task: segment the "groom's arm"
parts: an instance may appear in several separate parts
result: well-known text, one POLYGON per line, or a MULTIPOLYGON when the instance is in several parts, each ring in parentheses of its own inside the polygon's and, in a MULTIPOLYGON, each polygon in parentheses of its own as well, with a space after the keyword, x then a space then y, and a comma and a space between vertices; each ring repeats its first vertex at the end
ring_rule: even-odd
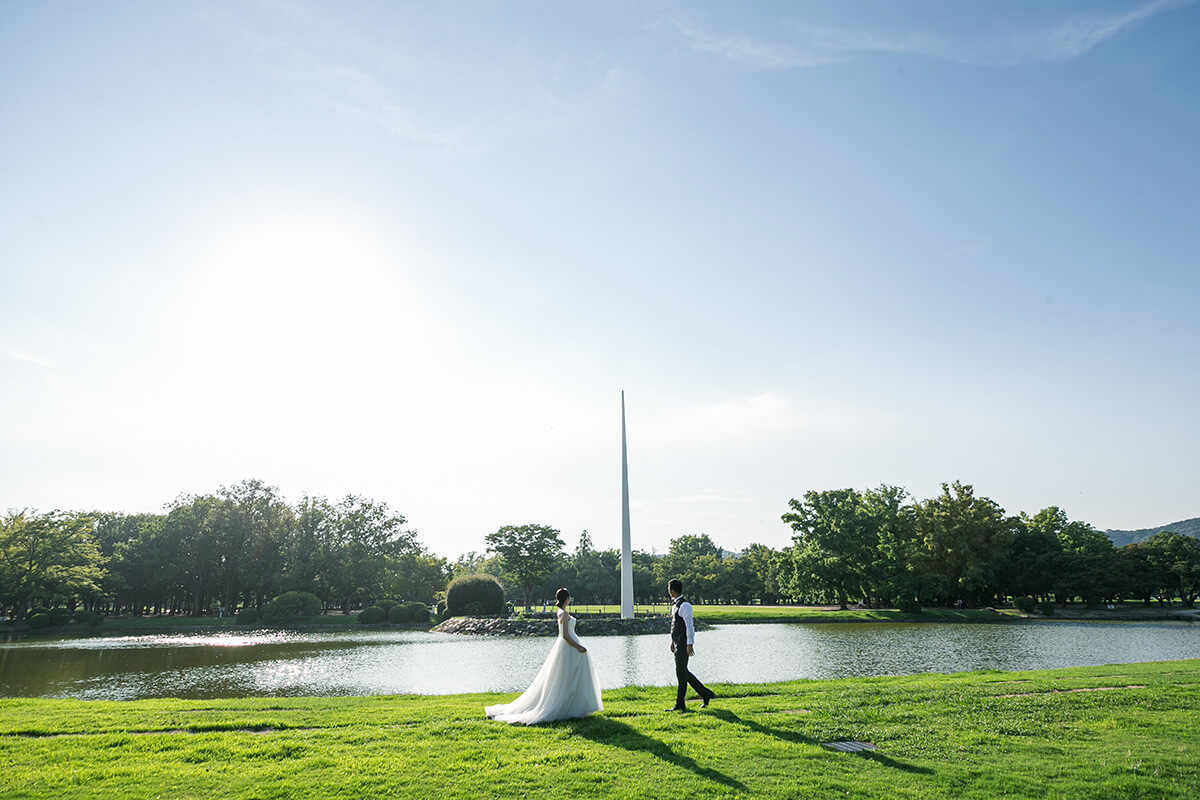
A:
POLYGON ((684 618, 687 639, 686 643, 690 650, 694 644, 695 633, 692 607, 690 603, 684 601, 679 610, 680 615, 684 618))

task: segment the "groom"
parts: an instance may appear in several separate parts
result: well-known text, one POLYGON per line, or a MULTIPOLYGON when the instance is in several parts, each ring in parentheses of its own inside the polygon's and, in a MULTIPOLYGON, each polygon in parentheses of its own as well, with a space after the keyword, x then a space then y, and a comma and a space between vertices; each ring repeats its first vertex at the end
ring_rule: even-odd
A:
POLYGON ((671 618, 671 651, 674 655, 678 685, 675 705, 667 711, 687 711, 685 704, 686 689, 689 684, 695 689, 702 699, 701 707, 706 707, 716 695, 704 686, 688 669, 688 661, 690 656, 694 655, 694 623, 691 604, 682 597, 682 582, 678 578, 669 580, 668 591, 673 603, 671 618))

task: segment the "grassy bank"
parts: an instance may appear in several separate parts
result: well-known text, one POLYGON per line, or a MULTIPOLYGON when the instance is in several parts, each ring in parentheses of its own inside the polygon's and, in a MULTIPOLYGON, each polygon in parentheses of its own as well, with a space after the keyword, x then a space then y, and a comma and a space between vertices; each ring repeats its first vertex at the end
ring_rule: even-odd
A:
POLYGON ((375 797, 550 798, 598 797, 1027 798, 1193 798, 1200 793, 1200 660, 1019 673, 991 672, 714 687, 720 696, 710 709, 682 715, 663 713, 670 690, 634 687, 605 693, 605 712, 586 719, 525 729, 484 719, 482 706, 514 695, 483 695, 107 702, 0 699, 0 731, 6 798, 234 797, 239 798, 375 797), (872 742, 880 749, 866 755, 834 753, 819 743, 841 738, 872 742))

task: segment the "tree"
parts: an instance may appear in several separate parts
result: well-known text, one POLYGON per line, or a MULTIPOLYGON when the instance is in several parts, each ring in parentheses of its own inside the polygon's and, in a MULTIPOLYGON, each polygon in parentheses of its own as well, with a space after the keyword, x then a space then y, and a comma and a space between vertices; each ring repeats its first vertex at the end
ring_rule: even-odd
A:
POLYGON ((437 592, 442 591, 450 579, 450 569, 445 559, 427 552, 423 548, 415 551, 403 552, 393 557, 389 565, 389 577, 386 585, 388 594, 394 598, 426 602, 431 602, 437 592))
POLYGON ((1177 594, 1185 607, 1191 608, 1200 594, 1200 539, 1168 531, 1164 531, 1156 534, 1145 542, 1151 561, 1156 565, 1165 585, 1171 594, 1177 594))
POLYGON ((685 594, 693 600, 715 600, 720 583, 718 576, 721 571, 722 549, 705 533, 694 535, 683 535, 671 540, 668 553, 656 562, 655 571, 660 590, 664 594, 667 581, 675 577, 682 581, 685 594))
POLYGON ((498 555, 507 576, 523 590, 524 605, 528 609, 531 604, 531 589, 548 578, 558 566, 564 555, 564 543, 558 530, 544 525, 528 524, 520 526, 505 526, 485 537, 488 550, 498 555))
POLYGON ((805 492, 803 501, 795 499, 788 501, 792 510, 781 518, 793 528, 793 557, 798 588, 831 592, 842 609, 847 608, 850 594, 862 595, 877 550, 878 524, 868 511, 859 492, 853 489, 805 492))
POLYGON ((330 555, 330 586, 335 595, 343 600, 343 611, 348 612, 355 598, 373 599, 382 596, 387 579, 390 558, 405 553, 415 552, 418 547, 414 532, 402 528, 408 522, 404 516, 390 512, 386 503, 349 495, 336 505, 330 555))
POLYGON ((929 574, 935 580, 937 591, 944 601, 977 600, 994 593, 1000 566, 1017 521, 1008 517, 1000 506, 988 498, 975 496, 973 487, 956 481, 952 484, 942 484, 942 494, 915 506, 916 532, 923 544, 929 574))
POLYGON ((918 603, 921 596, 927 593, 927 582, 919 572, 921 561, 920 547, 916 537, 912 505, 904 504, 909 492, 900 487, 882 484, 878 488, 865 490, 862 494, 862 506, 876 533, 876 557, 866 570, 867 589, 877 605, 890 605, 894 602, 907 603, 918 603))
POLYGON ((11 512, 0 520, 0 592, 16 607, 18 618, 23 618, 33 601, 66 602, 86 594, 98 593, 104 574, 104 561, 94 535, 95 520, 91 516, 55 511, 40 515, 22 512, 11 512))

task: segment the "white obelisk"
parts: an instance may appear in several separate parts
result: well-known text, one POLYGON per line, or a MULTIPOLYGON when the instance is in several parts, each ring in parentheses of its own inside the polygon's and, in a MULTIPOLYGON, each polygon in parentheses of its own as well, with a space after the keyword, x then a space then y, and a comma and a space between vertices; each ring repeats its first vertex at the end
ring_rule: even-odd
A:
POLYGON ((622 544, 621 567, 621 619, 630 619, 634 618, 634 606, 630 518, 625 415, 624 391, 621 395, 622 469, 622 544))

